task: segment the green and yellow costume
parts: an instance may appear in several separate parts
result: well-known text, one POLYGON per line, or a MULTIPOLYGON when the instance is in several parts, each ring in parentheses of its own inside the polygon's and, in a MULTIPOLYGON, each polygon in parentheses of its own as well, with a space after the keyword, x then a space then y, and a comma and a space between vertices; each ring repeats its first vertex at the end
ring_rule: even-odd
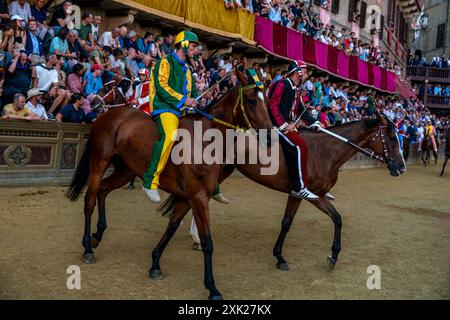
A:
MULTIPOLYGON (((143 177, 144 181, 144 187, 148 189, 158 189, 159 183, 159 177, 165 166, 169 158, 179 124, 179 119, 182 113, 180 109, 182 108, 187 98, 194 98, 198 95, 195 86, 195 82, 186 61, 182 61, 174 52, 157 62, 151 73, 150 82, 150 108, 151 114, 156 122, 162 137, 155 144, 153 148, 151 161, 143 177)), ((180 33, 175 40, 175 46, 180 44, 186 54, 190 42, 198 43, 198 38, 194 33, 186 31, 180 33)))

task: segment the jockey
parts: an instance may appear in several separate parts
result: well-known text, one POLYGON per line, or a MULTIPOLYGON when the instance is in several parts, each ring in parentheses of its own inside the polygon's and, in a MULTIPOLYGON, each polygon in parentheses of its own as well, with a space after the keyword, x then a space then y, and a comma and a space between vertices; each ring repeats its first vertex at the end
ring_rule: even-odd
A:
MULTIPOLYGON (((320 197, 308 190, 307 171, 307 164, 308 148, 303 138, 299 136, 296 127, 296 122, 298 115, 309 124, 320 125, 318 121, 311 116, 308 112, 304 112, 305 108, 301 99, 299 88, 302 82, 306 80, 308 76, 307 71, 307 65, 302 61, 294 61, 289 66, 287 78, 276 83, 269 94, 270 106, 270 117, 275 127, 278 127, 278 132, 282 138, 280 141, 287 161, 292 183, 291 188, 291 195, 298 198, 303 198, 309 200, 318 200, 320 197)), ((334 200, 334 196, 328 193, 326 197, 331 200, 334 200)))
POLYGON ((438 151, 437 148, 435 137, 435 135, 436 131, 434 126, 432 124, 431 120, 428 120, 427 123, 425 130, 425 134, 429 137, 432 142, 433 148, 433 149, 436 153, 438 151))
POLYGON ((150 84, 149 79, 150 73, 148 69, 142 68, 139 72, 139 78, 140 82, 136 86, 131 96, 128 101, 133 107, 139 109, 145 113, 150 114, 150 84))
POLYGON ((174 143, 174 137, 179 125, 179 119, 184 108, 197 106, 197 102, 194 98, 197 94, 194 80, 187 63, 187 58, 193 58, 198 52, 197 48, 199 41, 195 33, 188 31, 182 31, 176 37, 174 43, 175 51, 161 59, 156 63, 152 72, 150 81, 151 85, 150 90, 150 111, 160 131, 161 137, 153 146, 152 156, 151 160, 143 177, 144 182, 142 187, 148 198, 154 202, 160 202, 161 200, 158 190, 159 184, 159 177, 165 166, 169 158, 172 147, 174 143))

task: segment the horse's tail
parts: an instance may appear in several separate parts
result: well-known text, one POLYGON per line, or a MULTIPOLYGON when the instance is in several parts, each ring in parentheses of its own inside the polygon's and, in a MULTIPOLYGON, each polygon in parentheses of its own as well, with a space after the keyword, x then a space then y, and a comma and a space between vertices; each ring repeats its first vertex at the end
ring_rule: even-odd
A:
POLYGON ((174 213, 174 209, 176 205, 181 199, 181 198, 171 194, 168 198, 168 199, 163 202, 157 210, 157 211, 161 213, 162 216, 171 215, 174 213))
POLYGON ((79 196, 86 185, 88 180, 90 171, 89 164, 89 156, 90 154, 89 149, 90 141, 88 140, 80 161, 72 178, 72 181, 66 193, 66 197, 72 201, 76 201, 79 197, 79 196))

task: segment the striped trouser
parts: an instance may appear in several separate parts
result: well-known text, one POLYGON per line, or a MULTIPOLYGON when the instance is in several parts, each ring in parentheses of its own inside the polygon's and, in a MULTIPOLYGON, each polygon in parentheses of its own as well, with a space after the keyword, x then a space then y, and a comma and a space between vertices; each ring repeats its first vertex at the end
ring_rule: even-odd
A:
POLYGON ((281 137, 280 141, 287 163, 289 171, 291 183, 292 184, 291 189, 296 192, 298 192, 302 189, 308 186, 307 173, 307 165, 308 149, 307 145, 303 139, 299 135, 297 131, 295 131, 284 134, 279 131, 281 137))
POLYGON ((159 177, 165 166, 169 158, 175 140, 176 134, 179 124, 179 120, 177 116, 169 112, 166 112, 154 117, 161 135, 160 139, 155 143, 153 147, 151 160, 143 177, 144 183, 144 187, 148 189, 157 189, 159 186, 159 177))

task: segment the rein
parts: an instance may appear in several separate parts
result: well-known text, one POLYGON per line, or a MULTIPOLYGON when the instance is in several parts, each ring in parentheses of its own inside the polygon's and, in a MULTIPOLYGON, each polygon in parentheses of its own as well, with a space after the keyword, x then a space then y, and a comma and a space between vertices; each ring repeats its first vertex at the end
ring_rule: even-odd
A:
POLYGON ((357 150, 361 153, 383 163, 387 165, 392 161, 387 150, 386 145, 386 141, 385 141, 383 129, 388 127, 386 126, 379 126, 377 133, 371 141, 367 149, 360 146, 356 144, 350 140, 343 137, 335 133, 323 128, 318 125, 319 131, 323 132, 331 136, 348 144, 357 150), (373 144, 380 136, 382 142, 384 154, 384 157, 377 154, 375 152, 371 147, 373 144))

